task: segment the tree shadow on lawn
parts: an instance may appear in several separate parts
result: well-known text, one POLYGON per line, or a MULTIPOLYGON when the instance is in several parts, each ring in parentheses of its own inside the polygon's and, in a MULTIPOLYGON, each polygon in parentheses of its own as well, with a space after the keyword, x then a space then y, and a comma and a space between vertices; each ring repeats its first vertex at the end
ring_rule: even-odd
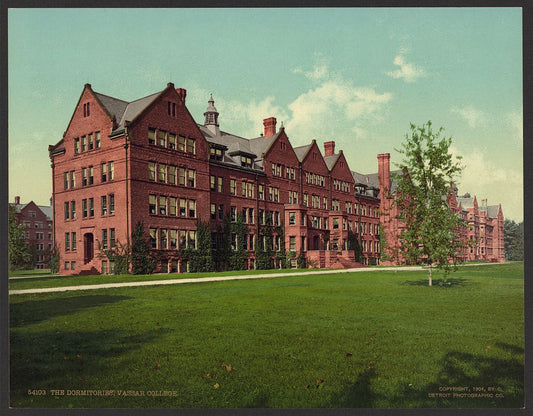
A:
POLYGON ((72 314, 84 309, 110 304, 130 299, 132 297, 122 296, 100 295, 85 295, 83 296, 65 297, 41 300, 31 300, 14 303, 10 303, 10 327, 15 328, 37 323, 43 321, 59 316, 72 314))
MULTIPOLYGON (((88 331, 79 330, 74 332, 17 330, 11 334, 10 353, 10 377, 12 406, 18 407, 27 405, 27 389, 43 389, 50 388, 57 389, 101 389, 110 388, 109 381, 121 377, 122 367, 126 365, 121 362, 121 358, 134 350, 140 349, 144 344, 157 342, 158 338, 168 332, 168 329, 161 328, 133 334, 120 329, 88 331), (98 380, 99 386, 89 385, 84 382, 91 376, 98 380)), ((154 363, 147 364, 151 369, 159 357, 153 357, 154 363)), ((139 362, 143 362, 143 357, 139 357, 139 362)), ((138 375, 132 374, 134 380, 138 375)))
MULTIPOLYGON (((336 407, 365 408, 381 407, 394 408, 520 408, 524 406, 524 364, 523 359, 505 359, 471 354, 457 351, 453 351, 446 354, 441 361, 443 367, 436 380, 423 386, 414 386, 408 383, 400 387, 398 393, 391 397, 376 391, 372 387, 372 379, 378 375, 379 367, 375 371, 367 370, 360 375, 355 383, 349 382, 337 397, 333 398, 332 405, 336 407), (462 397, 453 397, 453 391, 442 391, 442 387, 470 387, 469 393, 474 393, 473 387, 485 387, 485 393, 503 393, 503 397, 482 398, 462 397), (438 397, 429 397, 433 393, 450 393, 450 398, 438 397), (494 388, 492 392, 487 391, 489 387, 494 388)), ((521 355, 525 351, 513 345, 498 343, 496 347, 521 355)), ((460 394, 465 392, 456 392, 460 394)))
MULTIPOLYGON (((460 278, 449 278, 447 279, 433 279, 432 284, 436 287, 442 287, 444 288, 458 286, 464 286, 470 283, 466 279, 460 278)), ((407 281, 403 282, 403 285, 418 286, 428 286, 428 278, 414 281, 407 281)))

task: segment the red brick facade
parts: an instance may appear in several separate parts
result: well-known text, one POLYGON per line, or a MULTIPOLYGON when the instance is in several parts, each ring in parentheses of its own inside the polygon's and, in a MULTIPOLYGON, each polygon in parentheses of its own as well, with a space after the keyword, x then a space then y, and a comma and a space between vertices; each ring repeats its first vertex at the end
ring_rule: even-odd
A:
MULTIPOLYGON (((248 253, 248 268, 256 268, 255 248, 265 243, 259 236, 260 227, 268 223, 284 231, 274 235, 271 250, 276 251, 282 247, 281 236, 286 250, 303 256, 308 266, 331 268, 356 267, 380 262, 380 213, 389 202, 380 197, 390 181, 387 165, 380 159, 378 174, 363 175, 351 170, 342 151, 336 153, 334 140, 324 143, 324 156, 315 141, 308 145, 293 148, 283 125, 278 127, 275 117, 264 118, 264 134, 256 138, 246 139, 220 130, 217 111, 211 96, 203 124, 196 123, 186 107, 186 90, 169 83, 164 90, 130 103, 94 92, 89 84, 85 86, 63 138, 49 149, 53 172, 54 235, 60 254, 60 274, 111 273, 113 265, 100 253, 116 244, 129 242, 135 224, 142 221, 152 247, 160 253, 162 260, 157 269, 164 272, 183 272, 187 270, 187 261, 179 256, 179 248, 197 248, 197 220, 209 223, 213 233, 217 232, 226 216, 233 219, 240 214, 248 227, 244 241, 233 243, 244 246, 248 253)), ((383 227, 394 227, 393 221, 388 217, 383 227)))
POLYGON ((38 269, 45 269, 49 268, 50 255, 53 247, 53 215, 51 206, 41 206, 37 205, 32 201, 25 204, 20 204, 20 197, 16 196, 14 203, 10 204, 10 209, 15 210, 15 214, 18 224, 24 225, 24 240, 28 246, 32 255, 32 267, 38 269))

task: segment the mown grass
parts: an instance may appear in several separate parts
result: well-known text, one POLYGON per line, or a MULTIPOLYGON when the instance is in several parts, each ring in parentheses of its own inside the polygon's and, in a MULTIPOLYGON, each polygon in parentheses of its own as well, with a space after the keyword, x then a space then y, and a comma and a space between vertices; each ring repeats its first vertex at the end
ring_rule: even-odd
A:
POLYGON ((35 276, 51 276, 52 274, 50 269, 34 269, 30 270, 9 270, 9 277, 16 277, 35 276))
POLYGON ((190 273, 181 273, 137 275, 126 274, 122 275, 99 275, 77 276, 64 276, 56 275, 50 276, 40 275, 36 275, 35 278, 13 279, 9 280, 9 290, 41 288, 70 286, 81 285, 92 285, 108 283, 122 283, 144 281, 197 278, 218 276, 267 274, 286 273, 294 273, 304 271, 311 271, 308 269, 285 269, 279 270, 262 270, 240 271, 190 273))
MULTIPOLYGON (((379 408, 474 407, 523 407, 524 338, 523 331, 523 264, 511 264, 487 267, 467 267, 453 274, 445 286, 427 287, 426 272, 388 271, 365 273, 295 276, 273 279, 101 290, 73 293, 11 296, 11 407, 46 407, 271 408, 370 407, 379 408), (427 396, 441 388, 457 386, 495 388, 504 398, 436 398, 427 396), (134 390, 144 392, 144 397, 106 397, 50 396, 50 389, 80 390, 91 389, 134 390), (175 391, 175 397, 147 397, 148 391, 175 391), (47 396, 28 396, 28 389, 46 389, 47 396)), ((443 276, 437 274, 437 284, 443 276)))

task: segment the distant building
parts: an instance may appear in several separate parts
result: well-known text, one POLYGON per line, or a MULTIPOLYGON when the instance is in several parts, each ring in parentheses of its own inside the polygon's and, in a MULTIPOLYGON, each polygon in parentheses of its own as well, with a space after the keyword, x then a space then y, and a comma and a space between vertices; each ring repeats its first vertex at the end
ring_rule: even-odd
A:
MULTIPOLYGON (((480 208, 476 196, 472 197, 469 193, 458 197, 457 188, 453 188, 448 196, 448 205, 453 212, 460 216, 469 225, 461 231, 457 238, 464 241, 471 240, 471 245, 464 248, 462 252, 458 253, 460 261, 474 261, 478 260, 494 262, 505 262, 504 243, 504 218, 501 204, 488 206, 485 198, 480 208)), ((381 217, 380 222, 385 235, 386 245, 385 251, 389 253, 394 260, 382 261, 383 264, 395 264, 402 261, 402 257, 398 237, 404 227, 398 219, 398 209, 393 203, 396 190, 395 180, 391 177, 390 166, 390 153, 378 154, 378 170, 380 193, 381 197, 380 204, 381 217)), ((392 173, 400 174, 401 170, 392 173)))
POLYGON ((33 268, 40 269, 44 269, 49 268, 50 255, 53 245, 53 211, 52 206, 47 206, 37 205, 32 201, 25 204, 20 204, 20 197, 16 195, 14 203, 10 203, 10 209, 14 209, 16 213, 17 223, 24 225, 24 240, 28 246, 32 255, 32 260, 33 268))

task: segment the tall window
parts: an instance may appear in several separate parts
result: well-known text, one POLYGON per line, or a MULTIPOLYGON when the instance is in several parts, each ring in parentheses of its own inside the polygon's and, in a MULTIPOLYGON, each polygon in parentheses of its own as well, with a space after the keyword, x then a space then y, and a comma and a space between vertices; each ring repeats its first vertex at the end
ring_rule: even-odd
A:
POLYGON ((153 228, 150 228, 149 231, 149 243, 151 248, 157 248, 157 229, 153 228))
POLYGON ((114 162, 112 161, 108 163, 108 180, 110 181, 114 180, 114 162))
POLYGON ((169 235, 170 249, 177 249, 177 230, 169 230, 169 235))
POLYGON ((70 217, 71 219, 75 219, 76 217, 76 203, 75 201, 71 201, 70 204, 70 217))
POLYGON ((180 198, 179 213, 179 214, 181 217, 185 217, 186 215, 186 199, 182 198, 180 198))
POLYGON ((88 136, 88 150, 93 150, 94 147, 93 136, 94 135, 90 134, 88 136))
POLYGON ((106 182, 107 180, 107 164, 108 163, 104 162, 102 163, 101 164, 101 182, 106 182))
POLYGON ((262 184, 258 185, 258 196, 260 200, 264 200, 264 185, 260 185, 262 184))
POLYGON ((215 191, 216 187, 216 177, 213 175, 211 175, 210 178, 210 189, 211 191, 215 191))
POLYGON ((65 251, 70 251, 70 233, 65 233, 65 251))
POLYGON ((89 166, 88 171, 88 184, 91 185, 94 183, 94 170, 92 166, 89 166))
POLYGON ((184 152, 185 152, 186 148, 186 139, 185 137, 180 135, 178 138, 178 150, 184 152))
POLYGON ((193 154, 195 154, 195 139, 191 138, 188 138, 187 145, 187 152, 193 154))
POLYGON ((158 133, 158 145, 164 147, 166 147, 166 132, 162 130, 159 130, 158 133))
POLYGON ((88 213, 87 208, 87 199, 83 199, 82 202, 82 217, 85 218, 86 218, 88 213))
POLYGON ((223 179, 222 177, 218 177, 217 180, 217 189, 219 193, 222 193, 223 191, 223 179))
POLYGON ((180 167, 179 170, 179 185, 185 186, 186 178, 186 170, 184 167, 180 167))
POLYGON ((156 163, 154 162, 149 162, 148 165, 149 180, 151 181, 155 181, 156 179, 156 163))
POLYGON ((89 201, 89 216, 92 217, 94 216, 94 198, 89 198, 88 203, 89 201))
POLYGON ((150 128, 148 130, 148 143, 151 144, 155 145, 156 139, 156 130, 151 128, 150 128))
POLYGON ((105 195, 103 196, 101 196, 101 215, 107 215, 107 196, 105 195))
POLYGON ((109 193, 108 198, 109 214, 112 215, 115 213, 115 203, 114 194, 110 194, 109 193))
POLYGON ((176 149, 176 134, 170 133, 168 135, 168 148, 171 149, 176 149))
POLYGON ((80 150, 80 140, 79 138, 75 138, 74 141, 74 154, 79 154, 80 150))
POLYGON ((103 250, 108 248, 108 230, 106 229, 102 229, 102 242, 101 242, 103 250))
POLYGON ((101 143, 100 132, 98 131, 99 132, 95 132, 95 148, 99 148, 101 147, 101 143))
POLYGON ((174 216, 176 216, 177 205, 177 201, 175 197, 169 197, 169 215, 174 216))
POLYGON ((189 200, 189 217, 194 218, 196 217, 196 201, 194 200, 189 200))
POLYGON ((156 214, 156 195, 149 195, 149 213, 152 214, 156 214))
POLYGON ((82 186, 87 186, 87 168, 82 168, 82 186))
POLYGON ((160 196, 159 199, 159 214, 162 215, 166 215, 167 211, 167 207, 166 206, 167 202, 167 198, 164 196, 160 196))
POLYGON ((160 242, 160 249, 167 249, 168 247, 167 229, 161 229, 159 230, 160 242))
POLYGON ((188 182, 187 186, 190 187, 195 187, 196 179, 196 171, 194 170, 188 170, 188 182))
POLYGON ((65 202, 64 205, 64 219, 67 220, 69 219, 70 210, 69 209, 69 202, 65 202))
POLYGON ((230 179, 230 194, 232 195, 236 195, 236 180, 234 179, 230 179))
POLYGON ((168 169, 168 183, 174 185, 176 184, 176 176, 177 168, 174 166, 169 166, 168 169))
POLYGON ((158 164, 158 181, 161 182, 165 183, 166 181, 166 165, 164 164, 158 164))
POLYGON ((86 136, 82 136, 81 139, 81 151, 84 152, 87 150, 87 141, 86 136))

